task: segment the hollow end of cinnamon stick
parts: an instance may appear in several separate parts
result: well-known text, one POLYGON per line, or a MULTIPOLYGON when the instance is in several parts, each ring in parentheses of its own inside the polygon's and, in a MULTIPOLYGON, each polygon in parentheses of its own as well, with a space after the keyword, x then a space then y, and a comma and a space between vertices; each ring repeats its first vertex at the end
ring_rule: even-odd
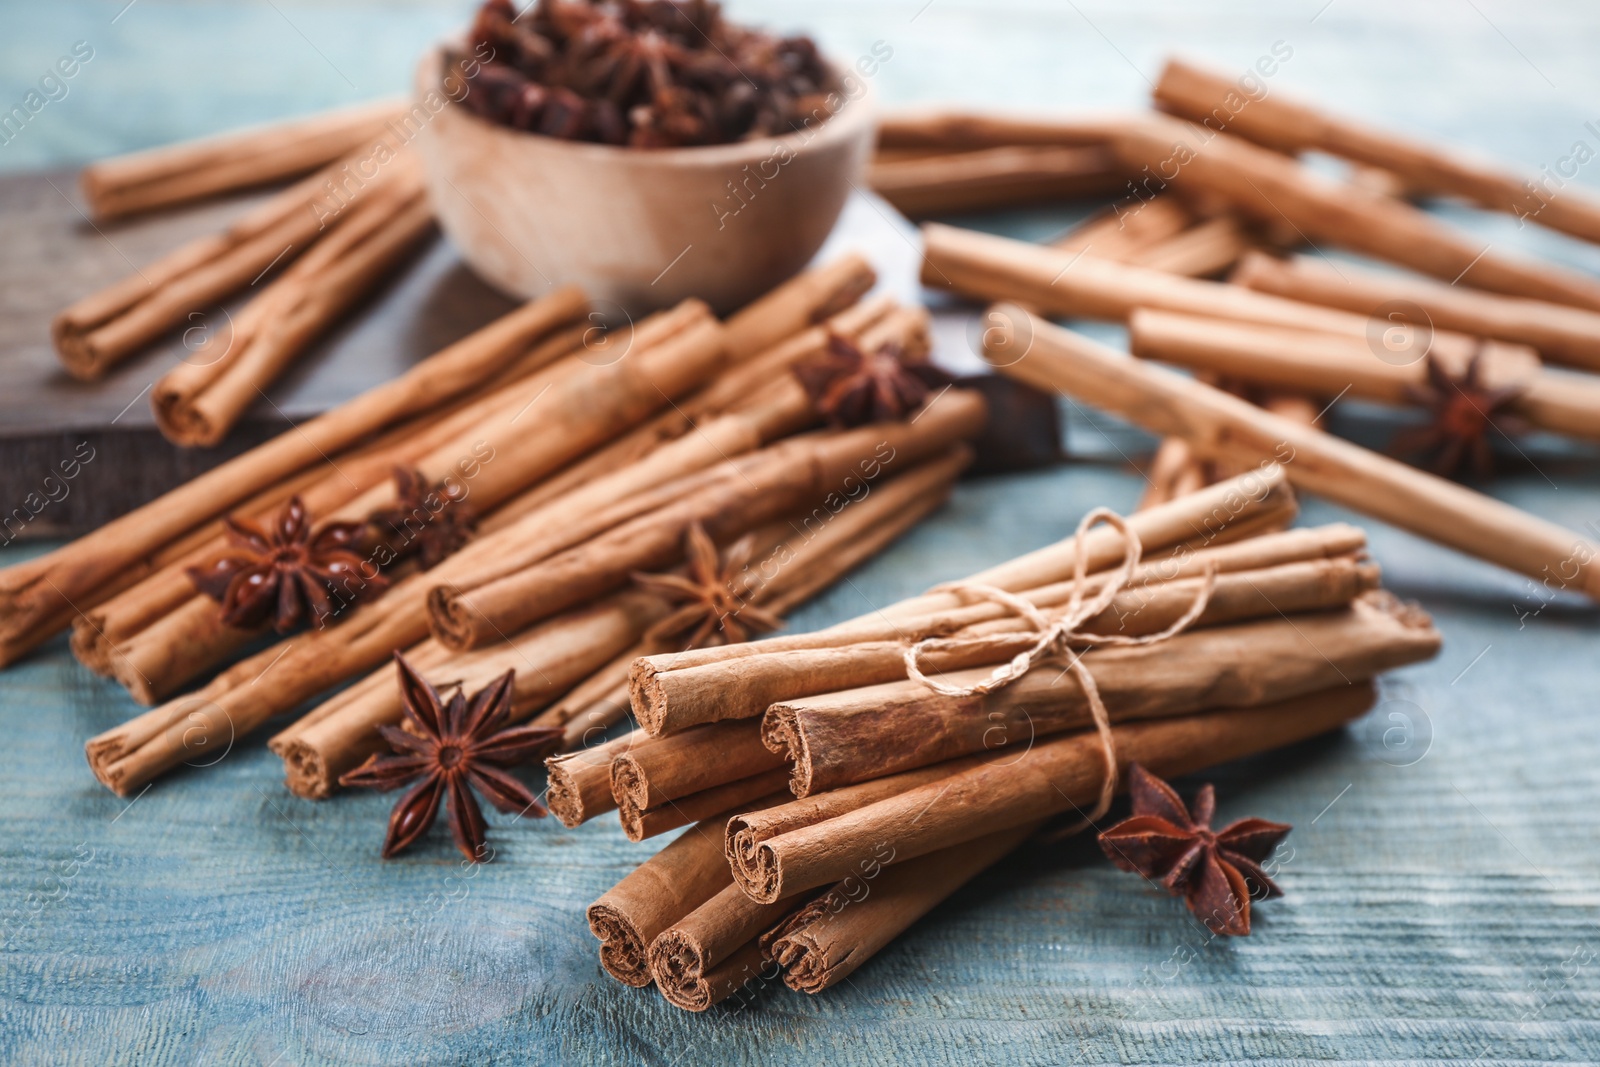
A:
POLYGON ((587 909, 587 920, 591 931, 601 943, 599 951, 602 967, 613 977, 627 985, 639 988, 652 984, 652 977, 649 966, 647 947, 622 911, 614 906, 596 902, 587 909))

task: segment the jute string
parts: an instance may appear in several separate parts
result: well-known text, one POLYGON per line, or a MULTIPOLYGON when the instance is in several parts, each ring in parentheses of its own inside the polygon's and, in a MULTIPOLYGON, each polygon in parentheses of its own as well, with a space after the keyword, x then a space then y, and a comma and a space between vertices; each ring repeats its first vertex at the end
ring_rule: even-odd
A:
MULTIPOLYGON (((1064 608, 1049 614, 1023 597, 990 585, 963 581, 936 586, 931 592, 952 593, 967 601, 991 601, 1007 608, 1030 623, 1034 644, 994 670, 989 677, 969 686, 953 685, 928 676, 921 668, 921 658, 930 652, 959 650, 996 642, 997 637, 958 637, 924 639, 904 649, 906 676, 945 696, 964 697, 990 693, 1012 684, 1041 662, 1062 656, 1068 657, 1067 669, 1081 686, 1100 742, 1105 769, 1098 803, 1080 822, 1059 832, 1063 836, 1086 828, 1109 810, 1118 782, 1118 759, 1108 713, 1093 676, 1081 657, 1084 650, 1097 646, 1144 646, 1163 642, 1187 630, 1205 611, 1215 586, 1216 568, 1208 562, 1195 598, 1180 618, 1158 633, 1140 636, 1086 632, 1081 627, 1108 609, 1127 587, 1141 561, 1143 544, 1124 518, 1107 508, 1097 508, 1085 516, 1076 529, 1072 594, 1064 608), (1103 581, 1093 597, 1084 596, 1088 580, 1088 531, 1103 523, 1115 529, 1122 537, 1123 555, 1120 565, 1103 581)), ((1006 634, 999 640, 1015 640, 1016 635, 1006 634)))

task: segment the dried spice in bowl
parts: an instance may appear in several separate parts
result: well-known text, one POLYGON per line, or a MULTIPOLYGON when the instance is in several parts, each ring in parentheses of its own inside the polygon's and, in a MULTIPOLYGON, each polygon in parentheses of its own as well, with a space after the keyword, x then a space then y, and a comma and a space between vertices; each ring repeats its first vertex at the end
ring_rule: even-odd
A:
POLYGON ((809 37, 779 37, 731 24, 711 0, 542 0, 519 17, 511 0, 489 0, 479 11, 468 44, 479 57, 493 49, 463 101, 469 109, 496 124, 559 138, 647 148, 722 144, 789 133, 827 119, 840 102, 838 81, 809 37))

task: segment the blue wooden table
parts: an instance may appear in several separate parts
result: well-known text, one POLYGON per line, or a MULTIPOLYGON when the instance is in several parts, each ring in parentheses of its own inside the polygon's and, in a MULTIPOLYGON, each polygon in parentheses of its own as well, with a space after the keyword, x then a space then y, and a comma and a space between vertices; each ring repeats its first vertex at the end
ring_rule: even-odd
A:
MULTIPOLYGON (((82 741, 136 712, 120 689, 79 669, 60 640, 0 679, 7 752, 0 753, 0 1061, 11 1063, 836 1063, 1495 1062, 1600 1062, 1600 613, 1580 603, 1539 598, 1527 581, 1368 523, 1389 586, 1432 611, 1448 642, 1439 660, 1389 676, 1378 711, 1349 733, 1219 770, 1220 819, 1254 814, 1295 824, 1281 880, 1289 896, 1261 907, 1250 939, 1215 941, 1176 902, 1111 869, 1087 840, 1029 848, 976 880, 837 989, 815 999, 772 989, 744 1009, 690 1016, 601 975, 582 909, 650 852, 604 820, 578 830, 491 814, 495 863, 464 870, 442 831, 398 862, 377 859, 387 800, 358 794, 319 804, 290 797, 259 738, 242 739, 214 766, 173 775, 129 803, 95 785, 82 760, 82 741)), ((986 3, 946 0, 732 5, 739 14, 784 26, 805 20, 837 54, 893 44, 877 88, 887 101, 954 98, 989 104, 1056 106, 1135 103, 1171 44, 1241 69, 1278 40, 1295 49, 1278 80, 1351 111, 1491 150, 1533 169, 1566 155, 1600 102, 1592 49, 1600 19, 1591 2, 1543 2, 1535 14, 1505 2, 986 3)), ((107 2, 0 4, 0 104, 9 107, 76 40, 92 42, 95 59, 0 152, 0 168, 49 165, 400 89, 417 48, 464 18, 469 4, 107 2)), ((798 628, 826 624, 1059 538, 1092 505, 1132 508, 1141 482, 1122 457, 1149 451, 1147 438, 1070 409, 1073 466, 964 484, 947 509, 794 618, 798 628)), ((1490 488, 1497 495, 1600 538, 1600 481, 1594 453, 1533 440, 1490 488)), ((1486 237, 1600 271, 1597 251, 1498 219, 1457 216, 1486 237)), ((1349 410, 1335 427, 1378 440, 1390 427, 1370 411, 1349 410)), ((1041 232, 1061 219, 1020 216, 986 222, 1014 232, 1041 232)), ((1349 517, 1311 502, 1308 521, 1349 517)))

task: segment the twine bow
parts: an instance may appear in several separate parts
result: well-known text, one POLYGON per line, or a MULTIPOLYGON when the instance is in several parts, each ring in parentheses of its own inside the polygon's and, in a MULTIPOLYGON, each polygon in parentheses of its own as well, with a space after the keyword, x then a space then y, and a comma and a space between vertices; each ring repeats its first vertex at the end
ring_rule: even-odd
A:
POLYGON ((1091 672, 1082 661, 1082 650, 1095 646, 1144 646, 1165 641, 1189 628, 1206 609, 1215 585, 1216 565, 1207 562, 1200 589, 1182 616, 1160 632, 1142 636, 1086 632, 1082 627, 1110 607, 1132 580, 1142 558, 1142 543, 1123 517, 1106 508, 1097 508, 1084 517, 1076 529, 1072 591, 1065 607, 1052 616, 1023 597, 991 585, 962 581, 937 586, 931 592, 949 592, 970 601, 987 600, 1008 608, 1031 624, 1034 644, 994 670, 988 678, 969 686, 953 685, 928 677, 919 662, 928 652, 967 649, 994 642, 995 638, 929 638, 904 649, 906 676, 946 696, 964 697, 991 693, 1015 682, 1041 661, 1066 653, 1071 656, 1066 668, 1081 685, 1100 741, 1106 769, 1097 806, 1078 823, 1059 832, 1061 837, 1084 829, 1109 810, 1118 780, 1118 761, 1107 710, 1091 672), (1094 596, 1086 599, 1088 560, 1087 532, 1102 522, 1120 533, 1124 545, 1122 563, 1103 581, 1094 596))

